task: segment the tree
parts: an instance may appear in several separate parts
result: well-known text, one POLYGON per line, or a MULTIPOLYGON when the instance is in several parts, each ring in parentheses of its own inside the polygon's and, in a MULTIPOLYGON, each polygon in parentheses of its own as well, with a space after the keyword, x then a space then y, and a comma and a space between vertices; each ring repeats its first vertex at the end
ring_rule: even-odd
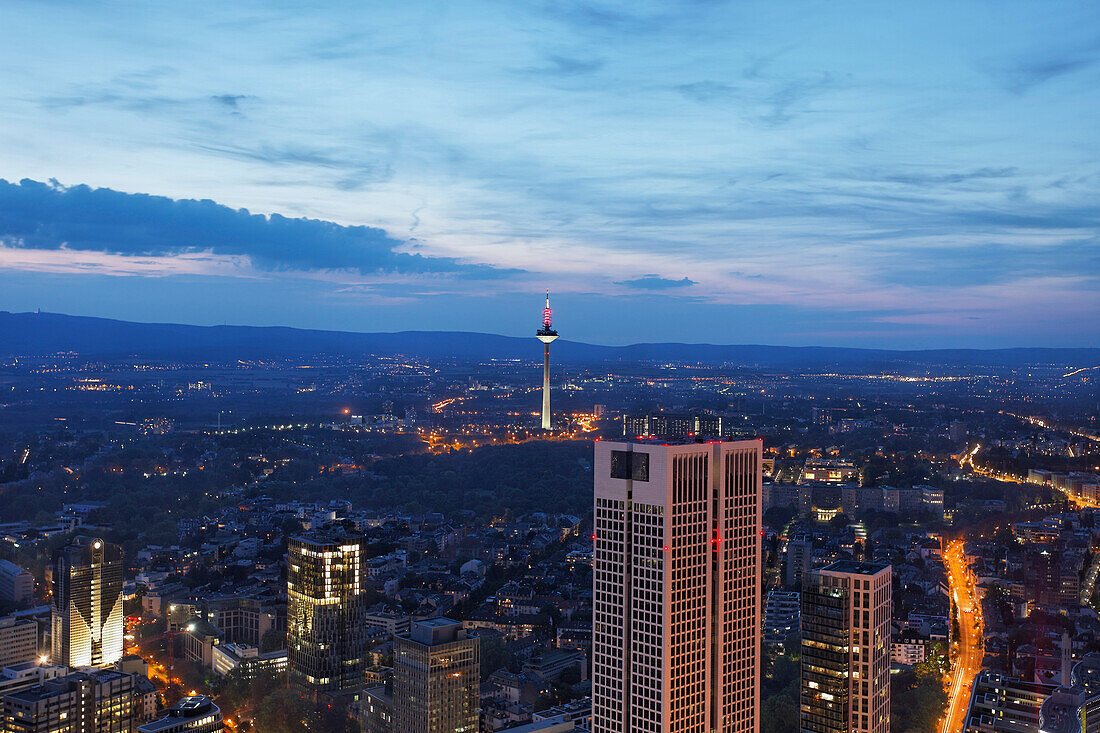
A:
POLYGON ((799 706, 797 702, 785 694, 776 694, 768 697, 763 701, 761 711, 761 733, 793 733, 799 729, 799 706))
POLYGON ((502 668, 511 669, 515 664, 515 658, 501 638, 494 636, 486 636, 481 639, 480 648, 482 678, 485 679, 494 672, 502 668))
POLYGON ((259 649, 261 653, 275 651, 285 649, 287 644, 287 636, 285 631, 281 632, 275 629, 270 629, 263 634, 260 642, 259 649))

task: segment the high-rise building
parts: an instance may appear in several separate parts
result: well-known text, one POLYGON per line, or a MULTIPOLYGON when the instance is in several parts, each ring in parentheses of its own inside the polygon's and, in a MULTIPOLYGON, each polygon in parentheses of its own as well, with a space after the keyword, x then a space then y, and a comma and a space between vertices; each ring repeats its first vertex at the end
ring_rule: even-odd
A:
POLYGON ((97 538, 77 537, 72 544, 58 549, 54 557, 52 619, 52 657, 54 663, 74 668, 91 666, 106 667, 122 659, 124 626, 123 607, 123 557, 121 548, 97 538))
POLYGON ((32 600, 34 595, 34 577, 30 572, 7 560, 0 560, 0 600, 12 602, 19 604, 32 600))
POLYGON ((224 731, 223 716, 218 706, 207 697, 199 695, 184 697, 166 711, 164 717, 149 722, 137 728, 137 733, 220 733, 224 731))
POLYGON ((761 651, 761 444, 759 440, 677 444, 597 441, 595 451, 594 593, 592 733, 695 733, 751 733, 759 730, 761 651))
POLYGON ((334 693, 363 686, 365 670, 369 663, 367 646, 370 633, 361 618, 366 610, 365 539, 340 532, 325 532, 292 537, 288 546, 288 601, 287 612, 288 634, 288 673, 290 682, 302 691, 314 695, 321 692, 334 693))
POLYGON ((131 733, 143 719, 145 709, 138 676, 113 670, 102 669, 89 672, 77 672, 54 678, 37 685, 5 695, 0 702, 2 709, 3 730, 13 733, 131 733))
POLYGON ((475 733, 479 726, 480 655, 479 639, 468 634, 460 622, 444 618, 433 618, 413 622, 409 633, 397 635, 394 642, 393 733, 475 733))
POLYGON ((558 332, 552 328, 551 321, 552 312, 549 301, 549 290, 547 290, 546 299, 543 315, 542 327, 536 333, 537 337, 544 345, 544 355, 542 417, 541 427, 545 430, 551 429, 550 397, 550 362, 549 351, 550 343, 558 338, 558 332))
POLYGON ((0 617, 0 669, 20 663, 36 661, 38 657, 38 623, 32 619, 19 619, 14 616, 0 617))
POLYGON ((890 643, 892 603, 892 568, 888 565, 848 561, 839 561, 804 575, 801 607, 802 655, 800 730, 804 733, 888 733, 890 722, 890 643))

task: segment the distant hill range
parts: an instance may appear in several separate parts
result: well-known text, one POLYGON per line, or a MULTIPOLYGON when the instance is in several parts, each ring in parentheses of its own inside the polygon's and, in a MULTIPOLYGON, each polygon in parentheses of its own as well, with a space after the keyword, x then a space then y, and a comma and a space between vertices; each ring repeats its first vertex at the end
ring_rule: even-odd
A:
MULTIPOLYGON (((539 359, 542 350, 534 339, 480 333, 435 331, 409 331, 389 333, 364 333, 297 329, 285 327, 207 326, 140 323, 53 313, 13 313, 0 310, 0 354, 11 356, 73 351, 83 355, 101 357, 131 355, 207 358, 234 356, 241 358, 273 357, 307 353, 376 354, 407 354, 431 358, 490 359, 539 359)), ((552 347, 554 359, 567 362, 595 362, 600 361, 730 363, 767 367, 870 366, 897 364, 1016 366, 1025 364, 1100 365, 1100 348, 1021 348, 990 350, 962 349, 901 351, 834 347, 787 347, 781 346, 648 343, 619 346, 594 345, 560 339, 552 347)))

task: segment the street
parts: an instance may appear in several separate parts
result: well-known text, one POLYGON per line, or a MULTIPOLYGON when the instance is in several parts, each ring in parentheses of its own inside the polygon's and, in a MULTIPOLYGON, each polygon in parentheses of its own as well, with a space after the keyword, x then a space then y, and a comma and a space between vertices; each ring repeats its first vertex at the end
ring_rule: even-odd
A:
POLYGON ((976 587, 965 557, 963 540, 953 540, 948 542, 943 555, 952 600, 958 612, 959 638, 952 646, 953 669, 948 692, 948 705, 942 733, 957 733, 963 730, 973 681, 981 667, 984 654, 983 649, 981 607, 976 587))

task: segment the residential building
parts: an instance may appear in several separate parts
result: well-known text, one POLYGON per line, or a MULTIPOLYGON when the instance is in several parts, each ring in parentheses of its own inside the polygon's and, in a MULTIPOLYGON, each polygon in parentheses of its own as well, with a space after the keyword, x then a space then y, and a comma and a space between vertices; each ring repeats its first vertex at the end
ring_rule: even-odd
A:
POLYGON ((433 618, 413 622, 409 632, 394 637, 393 733, 475 733, 479 726, 480 653, 479 639, 468 632, 460 622, 444 618, 433 618))
POLYGON ((804 579, 801 601, 802 659, 800 706, 800 730, 806 733, 888 733, 890 721, 890 627, 892 608, 891 566, 843 560, 811 572, 804 579))
POLYGON ((724 441, 673 444, 597 441, 595 449, 594 587, 592 732, 613 733, 629 730, 639 733, 694 732, 750 733, 759 730, 761 630, 761 441, 724 441))
POLYGON ((989 670, 983 670, 976 676, 972 689, 963 733, 1018 733, 1028 731, 1038 731, 1040 710, 1045 700, 1059 688, 1055 685, 1025 681, 989 670))
POLYGON ((52 657, 54 663, 72 668, 93 666, 106 667, 120 660, 123 653, 123 560, 121 548, 97 538, 77 537, 72 544, 58 549, 54 556, 52 619, 52 657))
POLYGON ((363 733, 393 733, 393 693, 384 685, 365 689, 354 707, 363 733))
POLYGON ((910 666, 924 661, 927 656, 928 637, 921 634, 917 629, 905 629, 891 638, 890 650, 891 660, 894 664, 910 666))
POLYGON ((762 630, 762 639, 764 644, 784 644, 788 638, 799 633, 800 627, 800 593, 793 591, 770 590, 768 594, 764 609, 764 618, 762 630))

